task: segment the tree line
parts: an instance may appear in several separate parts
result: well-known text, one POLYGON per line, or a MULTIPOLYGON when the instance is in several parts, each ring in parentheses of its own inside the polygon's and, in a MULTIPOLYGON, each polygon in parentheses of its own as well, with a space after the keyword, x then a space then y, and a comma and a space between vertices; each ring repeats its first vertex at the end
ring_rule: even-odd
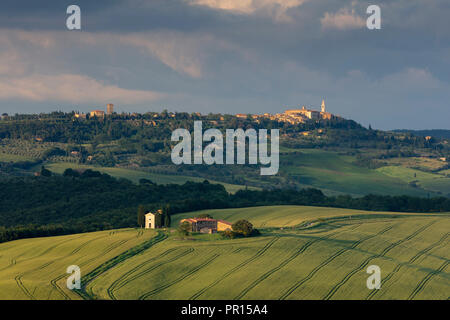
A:
MULTIPOLYGON (((74 174, 75 170, 68 170, 64 176, 12 177, 0 179, 0 241, 7 241, 15 239, 94 231, 117 228, 137 227, 141 225, 136 218, 136 213, 140 204, 147 211, 155 212, 162 208, 170 208, 170 216, 178 213, 209 209, 231 208, 276 205, 304 205, 345 208, 375 211, 416 212, 450 212, 450 199, 445 197, 425 198, 406 196, 367 195, 363 197, 339 196, 327 196, 317 189, 240 190, 234 194, 229 194, 221 184, 212 184, 207 181, 200 183, 190 182, 180 185, 176 184, 158 185, 147 179, 142 179, 138 185, 124 179, 117 179, 105 174, 91 170, 81 174, 74 174)), ((170 225, 166 218, 162 217, 162 225, 170 225)))

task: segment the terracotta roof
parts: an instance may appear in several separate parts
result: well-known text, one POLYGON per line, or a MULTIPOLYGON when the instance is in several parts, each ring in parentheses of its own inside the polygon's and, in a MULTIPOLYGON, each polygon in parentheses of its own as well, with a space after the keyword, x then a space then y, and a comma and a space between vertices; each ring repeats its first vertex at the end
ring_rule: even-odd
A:
POLYGON ((233 224, 224 220, 217 220, 217 221, 231 226, 233 224))
POLYGON ((219 220, 208 218, 187 218, 182 220, 183 221, 196 222, 205 221, 215 221, 230 225, 232 225, 232 224, 228 222, 223 220, 219 220))

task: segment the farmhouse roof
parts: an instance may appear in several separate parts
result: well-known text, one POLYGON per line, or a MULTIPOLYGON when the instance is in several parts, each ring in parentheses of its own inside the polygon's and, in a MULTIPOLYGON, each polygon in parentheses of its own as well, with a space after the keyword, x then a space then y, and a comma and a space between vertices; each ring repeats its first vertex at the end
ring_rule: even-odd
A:
POLYGON ((217 220, 217 221, 231 226, 233 224, 224 220, 217 220))

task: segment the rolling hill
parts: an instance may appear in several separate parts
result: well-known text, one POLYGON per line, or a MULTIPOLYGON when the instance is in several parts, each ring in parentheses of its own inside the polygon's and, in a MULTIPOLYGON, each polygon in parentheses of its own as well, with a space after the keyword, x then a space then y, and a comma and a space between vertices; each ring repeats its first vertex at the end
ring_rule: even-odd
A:
MULTIPOLYGON (((263 235, 252 238, 225 240, 215 235, 195 235, 182 239, 174 232, 124 229, 47 238, 19 240, 0 244, 0 299, 77 299, 84 298, 107 299, 447 299, 450 295, 450 285, 448 241, 450 222, 450 214, 412 214, 381 212, 376 213, 355 210, 293 206, 266 207, 202 211, 233 222, 246 217, 260 229, 263 235), (80 295, 65 289, 65 269, 72 264, 80 264, 85 288, 80 295), (367 275, 366 270, 369 265, 378 265, 382 272, 381 290, 369 290, 366 286, 367 275)), ((174 223, 186 216, 195 216, 198 212, 174 216, 174 223)))

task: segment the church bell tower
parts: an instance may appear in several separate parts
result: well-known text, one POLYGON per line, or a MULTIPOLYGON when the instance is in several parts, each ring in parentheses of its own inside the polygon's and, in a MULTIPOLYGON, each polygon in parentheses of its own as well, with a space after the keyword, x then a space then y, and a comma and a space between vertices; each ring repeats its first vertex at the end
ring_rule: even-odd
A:
POLYGON ((325 106, 325 102, 326 101, 322 100, 321 108, 321 112, 324 113, 326 112, 325 106))

